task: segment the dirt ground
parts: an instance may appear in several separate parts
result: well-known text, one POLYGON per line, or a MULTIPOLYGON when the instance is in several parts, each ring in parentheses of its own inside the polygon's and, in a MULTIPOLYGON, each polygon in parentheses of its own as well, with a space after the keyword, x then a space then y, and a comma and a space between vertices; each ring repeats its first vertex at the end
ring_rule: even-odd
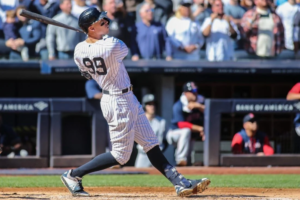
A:
MULTIPOLYGON (((142 200, 147 199, 151 200, 162 199, 170 200, 177 199, 183 199, 176 196, 174 188, 170 187, 155 188, 147 187, 140 188, 138 187, 87 187, 86 191, 90 193, 93 197, 84 198, 72 197, 68 192, 66 188, 61 187, 59 188, 0 188, 0 199, 14 200, 19 199, 30 199, 49 200, 82 199, 92 200, 96 199, 111 200, 142 200)), ((189 199, 240 199, 267 199, 271 200, 286 199, 300 199, 300 189, 273 189, 251 188, 210 188, 203 193, 189 197, 189 199)))
MULTIPOLYGON (((300 167, 200 167, 196 166, 198 167, 177 167, 177 170, 181 173, 185 175, 190 174, 190 175, 199 174, 300 174, 300 167)), ((120 170, 121 171, 137 171, 146 172, 149 174, 160 174, 160 172, 154 168, 139 168, 129 167, 125 167, 120 170)), ((114 171, 111 169, 109 169, 105 171, 114 171)))

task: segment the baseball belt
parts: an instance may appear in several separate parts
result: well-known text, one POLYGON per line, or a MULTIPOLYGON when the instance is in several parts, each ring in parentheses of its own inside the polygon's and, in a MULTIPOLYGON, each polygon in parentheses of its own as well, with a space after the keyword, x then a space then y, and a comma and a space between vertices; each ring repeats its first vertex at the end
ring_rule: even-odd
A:
MULTIPOLYGON (((128 93, 126 92, 133 91, 133 85, 131 85, 131 86, 120 91, 121 94, 128 93)), ((108 94, 109 96, 110 92, 106 90, 102 90, 103 94, 108 94)), ((112 93, 115 94, 115 92, 112 93)))

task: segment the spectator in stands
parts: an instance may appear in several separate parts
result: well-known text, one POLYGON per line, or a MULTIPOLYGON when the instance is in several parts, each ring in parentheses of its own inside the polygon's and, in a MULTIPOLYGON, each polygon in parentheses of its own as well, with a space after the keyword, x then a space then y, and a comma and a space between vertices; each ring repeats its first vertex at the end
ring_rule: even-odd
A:
POLYGON ((4 34, 3 29, 3 23, 5 23, 6 19, 6 11, 9 10, 15 10, 18 5, 18 0, 1 0, 0 7, 0 58, 3 56, 8 56, 10 52, 10 48, 7 47, 5 43, 6 43, 4 34))
POLYGON ((194 18, 197 23, 198 21, 201 26, 203 22, 204 22, 205 18, 209 17, 211 15, 212 11, 210 8, 206 8, 205 1, 203 0, 194 0, 194 3, 191 8, 193 15, 194 18))
POLYGON ((234 22, 237 25, 239 25, 242 17, 243 17, 243 16, 245 12, 245 10, 238 4, 238 0, 230 0, 228 4, 224 7, 224 13, 229 16, 230 16, 230 20, 234 22))
POLYGON ((3 124, 2 117, 0 114, 0 147, 2 150, 1 156, 6 156, 12 153, 18 155, 21 149, 22 145, 20 137, 14 132, 12 128, 7 125, 3 124))
POLYGON ((86 0, 73 0, 72 3, 72 9, 71 14, 77 18, 78 19, 81 13, 85 10, 89 8, 88 4, 87 6, 86 4, 86 0))
POLYGON ((223 11, 223 4, 221 0, 215 0, 213 4, 212 10, 213 12, 210 17, 205 20, 201 28, 203 34, 206 38, 206 58, 210 61, 215 61, 234 60, 234 43, 233 39, 237 39, 238 33, 237 26, 231 21, 229 16, 225 15, 223 11))
POLYGON ((153 13, 154 21, 159 22, 161 22, 165 26, 169 18, 172 13, 173 3, 172 5, 172 0, 163 0, 165 1, 157 0, 144 0, 144 2, 137 5, 136 10, 136 20, 137 22, 141 21, 141 17, 139 14, 139 12, 143 3, 147 3, 150 4, 152 9, 153 9, 153 13))
POLYGON ((299 44, 300 38, 300 11, 297 11, 294 17, 293 22, 293 34, 294 50, 295 56, 298 57, 299 44))
POLYGON ((98 84, 95 80, 91 79, 91 80, 86 81, 85 86, 85 88, 88 100, 89 99, 101 99, 103 94, 102 91, 102 90, 98 84))
MULTIPOLYGON (((85 39, 86 36, 84 34, 63 28, 51 25, 48 25, 47 30, 46 38, 47 46, 49 54, 49 60, 53 60, 56 58, 55 53, 55 46, 58 53, 58 58, 61 59, 72 59, 74 54, 74 49, 77 44, 85 39)), ((63 11, 59 14, 57 15, 52 19, 62 22, 69 25, 73 27, 79 28, 77 18, 72 15, 71 13, 72 7, 71 0, 60 0, 60 9, 63 11)))
MULTIPOLYGON (((238 28, 240 25, 241 18, 242 18, 245 12, 245 11, 239 4, 238 0, 230 0, 228 5, 227 3, 225 7, 224 8, 224 13, 229 16, 230 16, 230 20, 235 23, 238 28)), ((242 49, 243 45, 243 43, 241 39, 239 37, 239 40, 235 40, 234 43, 234 49, 242 49)))
POLYGON ((16 14, 15 10, 9 10, 7 11, 6 12, 6 21, 3 25, 3 28, 6 42, 6 46, 12 49, 21 53, 21 58, 22 56, 23 61, 28 61, 29 57, 28 53, 28 49, 25 45, 24 47, 24 40, 21 38, 20 37, 19 33, 20 23, 17 23, 16 20, 16 14))
POLYGON ((171 127, 167 134, 166 138, 169 144, 173 144, 177 149, 175 157, 178 166, 186 166, 188 163, 188 158, 190 155, 192 140, 193 137, 197 137, 201 136, 203 141, 205 139, 203 127, 203 114, 205 107, 203 104, 204 102, 204 97, 198 94, 198 89, 194 82, 189 82, 183 85, 183 92, 179 100, 174 104, 173 109, 173 115, 171 123, 171 127))
POLYGON ((289 1, 284 3, 277 7, 276 12, 281 19, 284 27, 285 44, 285 48, 289 50, 294 50, 293 37, 293 33, 294 17, 296 13, 299 9, 299 6, 297 5, 295 0, 289 0, 289 1))
POLYGON ((289 0, 275 0, 275 4, 277 7, 287 2, 289 0))
POLYGON ((257 120, 254 115, 255 114, 249 113, 244 117, 243 122, 243 129, 239 132, 235 134, 233 138, 231 148, 232 146, 232 152, 235 154, 248 154, 267 155, 273 155, 274 151, 270 144, 268 137, 262 132, 258 130, 257 120))
POLYGON ((138 13, 136 12, 137 8, 136 8, 138 4, 142 3, 142 0, 124 0, 125 5, 124 5, 129 18, 131 18, 131 20, 135 22, 136 20, 136 16, 138 13))
POLYGON ((134 23, 127 15, 125 10, 122 6, 122 8, 117 8, 117 4, 116 4, 115 0, 103 0, 103 10, 107 11, 107 16, 111 19, 109 35, 117 38, 123 41, 129 47, 130 47, 131 39, 131 30, 134 23))
MULTIPOLYGON (((143 107, 145 111, 145 114, 150 123, 151 127, 153 130, 158 139, 160 146, 161 151, 164 147, 163 142, 165 138, 166 124, 166 120, 156 115, 156 113, 155 98, 153 94, 148 94, 143 97, 142 102, 143 107)), ((135 164, 135 167, 151 167, 152 165, 148 158, 147 154, 144 151, 142 146, 141 145, 137 145, 138 153, 135 164)))
POLYGON ((279 16, 269 8, 268 1, 266 0, 255 0, 256 7, 246 12, 241 22, 243 36, 245 41, 244 42, 244 46, 247 52, 258 57, 268 58, 273 57, 281 53, 281 52, 284 47, 284 30, 283 25, 279 16))
POLYGON ((144 59, 151 59, 155 58, 158 59, 162 59, 164 51, 165 50, 167 55, 166 60, 171 60, 172 58, 171 45, 169 40, 164 26, 159 22, 153 21, 153 15, 151 6, 147 3, 144 3, 140 10, 140 14, 142 18, 142 21, 136 23, 136 25, 132 32, 132 55, 133 53, 132 60, 137 61, 140 57, 144 59))
MULTIPOLYGON (((56 15, 61 11, 59 5, 59 1, 57 0, 39 0, 35 2, 35 5, 41 15, 51 18, 52 18, 56 15)), ((43 23, 41 23, 42 27, 42 38, 36 46, 36 51, 39 52, 40 52, 42 61, 43 60, 47 60, 48 58, 48 54, 46 40, 46 34, 47 24, 43 23)))
POLYGON ((35 4, 35 1, 33 0, 17 0, 19 1, 17 6, 25 6, 26 10, 36 13, 41 14, 35 4))
POLYGON ((240 4, 245 11, 247 11, 253 8, 254 6, 253 0, 241 0, 241 4, 240 4))
POLYGON ((100 4, 101 3, 97 0, 91 0, 90 2, 90 6, 93 7, 97 8, 100 12, 102 10, 100 4))
POLYGON ((182 0, 178 9, 175 15, 167 21, 166 29, 170 39, 172 46, 173 58, 175 59, 188 60, 192 60, 196 61, 200 59, 200 49, 204 42, 204 38, 201 32, 200 24, 196 22, 192 19, 191 7, 190 9, 191 4, 192 4, 190 0, 182 0))
MULTIPOLYGON (((19 29, 19 33, 22 39, 19 44, 15 43, 15 47, 10 53, 10 59, 17 60, 21 60, 23 56, 23 60, 27 60, 31 58, 37 58, 38 56, 36 50, 36 44, 41 40, 42 36, 42 30, 41 23, 37 21, 33 20, 29 20, 26 18, 20 15, 20 11, 23 9, 26 9, 25 6, 19 6, 16 10, 17 16, 21 24, 21 28, 19 29), (29 56, 29 57, 25 59, 24 58, 23 54, 21 56, 20 52, 16 51, 22 46, 24 46, 28 48, 28 54, 25 54, 29 56)), ((22 49, 22 54, 23 52, 23 50, 22 49)))
POLYGON ((52 18, 56 15, 61 11, 59 5, 59 1, 57 0, 39 0, 39 1, 34 3, 35 6, 38 10, 40 14, 47 17, 52 18))

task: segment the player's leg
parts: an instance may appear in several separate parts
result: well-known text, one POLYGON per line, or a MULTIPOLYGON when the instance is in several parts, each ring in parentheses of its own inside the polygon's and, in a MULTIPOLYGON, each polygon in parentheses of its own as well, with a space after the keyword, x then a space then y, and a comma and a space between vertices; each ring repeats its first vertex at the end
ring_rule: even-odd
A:
POLYGON ((74 196, 89 196, 83 189, 82 185, 81 180, 83 176, 90 173, 108 168, 115 165, 119 164, 123 165, 129 160, 132 150, 134 142, 134 126, 136 118, 136 114, 131 111, 126 105, 127 104, 119 105, 125 102, 119 99, 107 95, 103 95, 101 106, 103 114, 108 123, 109 127, 112 146, 112 151, 98 155, 93 159, 87 163, 73 170, 70 170, 64 173, 61 178, 63 182, 73 195, 74 196))
POLYGON ((139 114, 136 122, 135 129, 135 141, 141 145, 146 153, 149 159, 153 166, 161 172, 175 187, 178 196, 188 196, 194 193, 200 192, 204 191, 211 181, 207 179, 195 180, 188 180, 183 176, 177 172, 176 168, 169 163, 161 151, 159 147, 158 140, 151 127, 147 119, 141 105, 139 108, 139 114))
POLYGON ((191 134, 191 130, 187 128, 182 128, 184 129, 179 129, 171 130, 167 133, 167 137, 168 143, 172 144, 176 146, 176 151, 175 156, 176 162, 178 166, 186 166, 187 164, 187 159, 190 148, 191 134))

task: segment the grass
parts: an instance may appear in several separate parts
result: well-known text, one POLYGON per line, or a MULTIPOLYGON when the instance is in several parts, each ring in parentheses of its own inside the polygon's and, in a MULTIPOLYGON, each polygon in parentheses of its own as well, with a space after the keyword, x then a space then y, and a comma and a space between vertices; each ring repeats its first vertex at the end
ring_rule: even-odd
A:
MULTIPOLYGON (((263 188, 300 188, 300 175, 213 175, 201 176, 197 175, 195 176, 185 176, 188 178, 194 178, 208 177, 212 182, 210 187, 240 187, 263 188)), ((173 186, 163 176, 157 175, 92 175, 86 176, 83 180, 83 185, 88 187, 115 186, 133 186, 150 187, 154 187, 173 186)), ((25 187, 64 187, 60 180, 59 176, 2 176, 0 179, 0 187, 12 187, 16 188, 25 187)))

